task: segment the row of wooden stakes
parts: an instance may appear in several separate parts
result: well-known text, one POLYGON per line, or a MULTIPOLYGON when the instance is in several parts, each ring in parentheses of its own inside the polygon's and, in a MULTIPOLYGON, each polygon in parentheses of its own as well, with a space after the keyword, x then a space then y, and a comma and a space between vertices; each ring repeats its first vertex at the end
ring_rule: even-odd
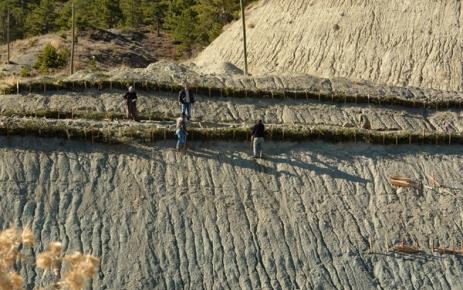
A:
MULTIPOLYGON (((394 245, 389 249, 388 250, 389 252, 393 252, 409 254, 420 254, 424 253, 424 249, 423 251, 419 246, 412 245, 408 245, 402 240, 401 242, 394 245)), ((453 248, 437 247, 434 246, 434 242, 432 242, 431 248, 431 252, 433 253, 437 253, 443 255, 454 255, 463 256, 463 241, 459 249, 454 247, 453 248)))
MULTIPOLYGON (((418 245, 408 244, 403 240, 399 242, 390 247, 386 236, 385 245, 386 249, 385 254, 392 253, 413 254, 417 255, 426 253, 426 251, 416 243, 418 245)), ((436 247, 432 239, 430 246, 431 253, 437 253, 441 255, 452 255, 459 256, 463 257, 463 240, 461 243, 460 248, 455 247, 455 245, 451 247, 438 246, 436 247)), ((373 243, 370 237, 368 240, 369 244, 369 253, 373 252, 373 243)))

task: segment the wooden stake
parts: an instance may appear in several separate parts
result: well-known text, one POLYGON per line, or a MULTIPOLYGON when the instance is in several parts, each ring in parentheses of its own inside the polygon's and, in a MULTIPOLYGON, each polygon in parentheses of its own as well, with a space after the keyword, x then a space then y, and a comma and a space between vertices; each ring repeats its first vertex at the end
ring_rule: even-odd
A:
POLYGON ((240 0, 241 14, 242 21, 243 39, 243 46, 244 66, 244 75, 248 76, 248 71, 247 52, 247 47, 246 30, 245 13, 245 9, 244 0, 240 0))
POLYGON ((6 35, 7 45, 7 64, 10 64, 10 14, 9 5, 7 8, 7 31, 6 35))
POLYGON ((389 252, 388 239, 387 232, 385 235, 385 253, 387 254, 389 252))
POLYGON ((74 72, 74 67, 75 49, 75 5, 73 0, 72 3, 72 20, 71 18, 72 24, 72 30, 71 35, 72 39, 71 46, 71 51, 70 70, 70 74, 71 76, 74 72))

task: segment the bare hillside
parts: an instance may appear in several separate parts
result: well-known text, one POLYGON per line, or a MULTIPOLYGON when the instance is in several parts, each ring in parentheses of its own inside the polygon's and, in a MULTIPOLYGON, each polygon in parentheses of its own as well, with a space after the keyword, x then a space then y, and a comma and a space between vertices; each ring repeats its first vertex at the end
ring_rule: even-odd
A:
MULTIPOLYGON (((461 259, 455 256, 431 255, 430 244, 450 247, 462 240, 462 186, 460 169, 462 151, 456 147, 443 150, 429 147, 384 147, 332 145, 314 143, 269 145, 269 159, 256 162, 249 158, 245 143, 199 143, 194 145, 194 151, 183 156, 168 148, 172 144, 161 144, 153 148, 130 146, 105 146, 27 138, 2 138, 0 153, 0 223, 22 225, 31 223, 35 234, 42 243, 55 239, 62 240, 67 251, 81 250, 101 257, 101 268, 92 284, 95 289, 460 289, 462 273, 461 259), (427 173, 446 184, 442 189, 425 189, 421 194, 413 189, 397 190, 392 188, 386 179, 393 174, 407 174, 413 178, 424 179, 427 173), (384 253, 402 239, 408 244, 419 244, 424 252, 416 255, 384 253)), ((30 266, 24 265, 21 270, 29 282, 29 289, 38 278, 30 266)))
MULTIPOLYGON (((37 239, 37 252, 28 251, 32 258, 52 240, 61 240, 67 253, 78 250, 101 258, 101 265, 89 289, 451 289, 461 289, 463 247, 463 180, 460 175, 463 158, 463 93, 428 89, 380 86, 337 78, 274 76, 247 77, 203 74, 187 66, 159 62, 144 69, 117 69, 106 74, 81 72, 65 79, 40 78, 26 82, 13 83, 0 100, 0 227, 30 225, 37 239), (185 152, 175 151, 175 120, 179 115, 178 86, 186 77, 191 83, 196 96, 192 119, 188 124, 190 148, 185 152), (267 126, 264 159, 252 159, 248 129, 257 119, 263 119, 267 126), (123 97, 128 84, 137 88, 140 121, 124 120, 123 97), (397 175, 410 178, 410 184, 399 188, 391 185, 390 178, 397 175), (362 126, 361 117, 369 119, 370 126, 362 126)), ((33 260, 15 265, 27 282, 26 289, 34 289, 43 273, 33 269, 33 260)))
MULTIPOLYGON (((462 53, 462 2, 458 0, 435 1, 421 0, 408 1, 370 0, 337 1, 333 0, 261 0, 247 11, 247 20, 250 72, 254 74, 269 73, 306 73, 324 77, 344 77, 354 80, 368 80, 378 83, 405 86, 411 86, 450 90, 463 90, 461 57, 462 53)), ((243 68, 241 22, 237 21, 228 27, 223 34, 201 53, 196 62, 212 71, 219 62, 230 62, 243 68)))
MULTIPOLYGON (((122 66, 129 67, 145 67, 154 62, 161 60, 171 60, 179 56, 175 50, 175 46, 170 38, 164 33, 160 36, 146 28, 141 28, 138 30, 121 30, 115 29, 109 30, 97 29, 79 32, 77 36, 76 53, 76 70, 107 70, 122 66)), ((11 47, 11 64, 6 64, 6 45, 0 45, 0 79, 5 76, 18 75, 24 67, 31 70, 37 61, 38 55, 47 44, 51 44, 56 48, 63 48, 70 49, 72 37, 69 32, 49 34, 12 42, 11 47)), ((67 65, 63 70, 67 75, 69 69, 67 65)), ((51 73, 60 73, 61 70, 50 72, 51 73)))

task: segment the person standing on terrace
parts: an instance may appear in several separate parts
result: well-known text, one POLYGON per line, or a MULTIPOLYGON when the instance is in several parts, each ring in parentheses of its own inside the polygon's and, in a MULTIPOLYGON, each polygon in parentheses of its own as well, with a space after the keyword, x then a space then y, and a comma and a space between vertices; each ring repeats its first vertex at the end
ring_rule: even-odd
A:
POLYGON ((128 91, 123 97, 126 102, 127 119, 133 119, 131 120, 137 121, 137 109, 136 105, 137 99, 137 95, 134 88, 131 85, 128 89, 128 91))
POLYGON ((265 133, 265 127, 262 120, 259 120, 255 126, 253 128, 251 134, 253 138, 253 148, 254 158, 262 158, 263 156, 263 148, 265 133))
POLYGON ((178 138, 177 145, 176 147, 177 151, 186 151, 186 139, 188 134, 187 131, 187 124, 186 115, 182 113, 182 114, 176 121, 176 132, 175 132, 178 138))
POLYGON ((184 87, 179 93, 178 99, 180 106, 181 104, 181 113, 186 115, 186 117, 189 121, 191 118, 191 113, 192 105, 193 105, 195 101, 195 97, 193 92, 194 91, 190 90, 190 87, 187 81, 184 83, 184 87))

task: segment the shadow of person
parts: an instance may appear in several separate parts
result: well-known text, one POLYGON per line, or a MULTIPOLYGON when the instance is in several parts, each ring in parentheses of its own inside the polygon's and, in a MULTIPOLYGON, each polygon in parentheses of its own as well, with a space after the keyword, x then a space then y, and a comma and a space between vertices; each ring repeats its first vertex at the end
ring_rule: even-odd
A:
POLYGON ((325 167, 321 167, 317 165, 309 163, 304 162, 300 160, 285 158, 275 156, 273 157, 267 157, 266 159, 274 163, 286 164, 289 166, 298 168, 304 170, 312 171, 320 175, 324 174, 329 176, 335 179, 342 179, 350 182, 366 184, 370 181, 361 177, 344 172, 335 167, 329 165, 325 163, 318 160, 317 164, 318 163, 322 163, 325 167))
POLYGON ((264 163, 268 163, 266 158, 265 160, 259 159, 248 159, 244 158, 238 154, 234 151, 227 150, 218 152, 218 151, 207 150, 203 148, 196 148, 192 151, 187 152, 189 155, 194 156, 198 158, 209 159, 217 161, 223 164, 227 164, 238 167, 252 170, 257 172, 275 176, 278 177, 282 175, 293 176, 295 175, 287 171, 282 170, 278 170, 274 167, 269 166, 264 163))

